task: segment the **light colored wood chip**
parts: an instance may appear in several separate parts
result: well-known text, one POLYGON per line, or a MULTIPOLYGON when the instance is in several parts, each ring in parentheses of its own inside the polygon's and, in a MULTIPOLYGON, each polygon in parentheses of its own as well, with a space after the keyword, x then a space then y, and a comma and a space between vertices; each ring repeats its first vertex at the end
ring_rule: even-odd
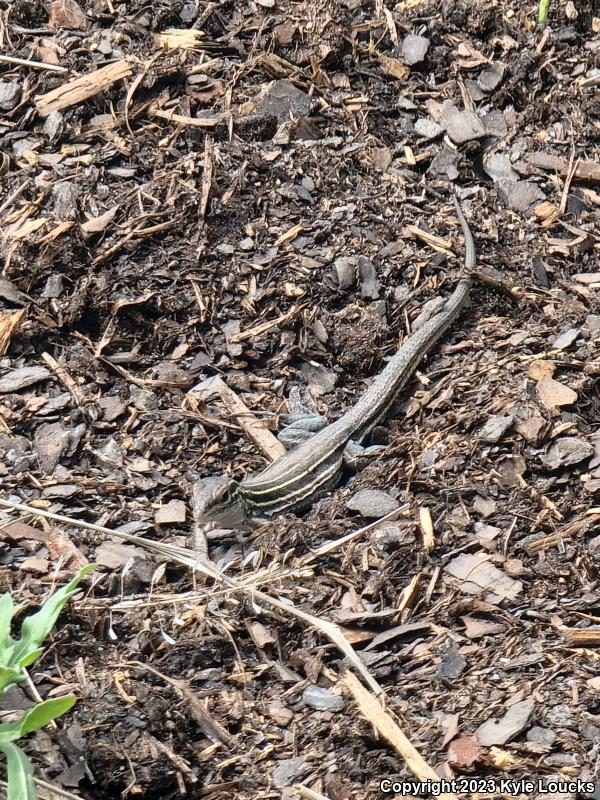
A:
POLYGON ((576 392, 563 384, 550 377, 542 377, 537 384, 537 388, 539 399, 548 410, 559 407, 571 405, 576 402, 578 396, 576 392))
POLYGON ((131 66, 127 60, 123 59, 74 79, 43 95, 38 95, 34 99, 37 110, 42 117, 47 117, 53 110, 59 110, 76 105, 110 88, 115 82, 131 75, 133 70, 131 66))
POLYGON ((422 531, 424 547, 428 553, 435 547, 435 536, 430 509, 422 506, 419 510, 419 523, 422 531))
POLYGON ((273 461, 285 454, 286 449, 276 437, 257 420, 250 410, 234 391, 218 376, 214 376, 198 384, 190 390, 190 394, 198 396, 203 402, 208 402, 218 396, 223 402, 228 410, 251 440, 255 443, 268 458, 273 461))
POLYGON ((26 309, 22 309, 14 312, 9 311, 0 313, 0 356, 4 356, 8 351, 13 334, 19 329, 27 314, 26 309))

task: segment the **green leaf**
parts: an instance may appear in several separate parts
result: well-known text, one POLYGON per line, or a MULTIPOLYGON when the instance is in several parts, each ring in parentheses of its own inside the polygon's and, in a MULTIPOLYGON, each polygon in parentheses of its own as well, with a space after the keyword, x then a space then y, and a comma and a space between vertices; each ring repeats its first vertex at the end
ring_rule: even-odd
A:
POLYGON ((15 657, 21 666, 32 663, 33 657, 33 651, 38 649, 40 645, 52 629, 63 607, 77 589, 78 585, 84 576, 88 574, 95 568, 95 564, 88 564, 80 570, 70 582, 51 595, 37 612, 25 618, 21 626, 21 637, 15 648, 15 657))
POLYGON ((550 0, 539 0, 538 13, 538 25, 543 28, 546 24, 550 5, 550 0))
POLYGON ((9 667, 0 666, 0 696, 12 685, 24 680, 26 676, 18 669, 16 669, 9 667))
POLYGON ((37 647, 30 650, 28 654, 20 659, 19 666, 21 669, 25 668, 35 661, 41 655, 43 651, 43 647, 37 647))
POLYGON ((14 614, 14 608, 12 598, 9 593, 5 593, 0 598, 0 658, 3 651, 8 647, 10 638, 10 627, 12 618, 14 614))
POLYGON ((71 709, 76 701, 76 697, 71 695, 48 699, 38 704, 33 708, 26 712, 20 721, 21 727, 21 735, 23 736, 33 731, 38 730, 46 725, 54 719, 61 716, 71 709))
POLYGON ((33 781, 32 768, 30 761, 22 750, 16 745, 9 743, 0 743, 0 751, 5 754, 7 763, 7 800, 37 800, 37 795, 33 781))
POLYGON ((13 741, 41 728, 54 719, 62 715, 72 708, 77 699, 73 695, 49 699, 38 704, 21 716, 16 722, 0 724, 0 743, 13 741))

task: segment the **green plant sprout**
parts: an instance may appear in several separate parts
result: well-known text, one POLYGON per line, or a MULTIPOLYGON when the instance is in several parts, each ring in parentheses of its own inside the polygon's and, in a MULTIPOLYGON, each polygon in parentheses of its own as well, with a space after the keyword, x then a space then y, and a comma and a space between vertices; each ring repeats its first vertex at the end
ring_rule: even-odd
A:
MULTIPOLYGON (((21 607, 15 607, 10 594, 0 595, 0 696, 11 686, 24 680, 26 676, 24 670, 43 653, 42 642, 51 631, 63 607, 74 593, 82 579, 94 569, 95 564, 88 564, 80 570, 70 582, 50 596, 37 612, 25 618, 21 624, 20 639, 12 639, 10 635, 11 621, 21 607)), ((50 699, 39 703, 21 716, 16 722, 0 724, 0 750, 6 757, 7 787, 7 800, 37 800, 37 795, 34 787, 32 765, 25 753, 14 742, 27 734, 40 729, 69 710, 77 700, 73 695, 50 699)))
POLYGON ((538 13, 538 25, 543 28, 547 21, 550 3, 550 0, 539 0, 538 13))

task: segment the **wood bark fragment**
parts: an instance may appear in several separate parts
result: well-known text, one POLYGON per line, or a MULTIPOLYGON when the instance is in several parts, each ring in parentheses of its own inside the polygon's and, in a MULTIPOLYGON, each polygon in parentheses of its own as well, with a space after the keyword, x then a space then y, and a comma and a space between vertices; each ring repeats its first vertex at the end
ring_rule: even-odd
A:
POLYGON ((37 111, 43 117, 48 116, 52 111, 64 109, 78 104, 108 89, 116 82, 131 75, 133 71, 132 66, 125 58, 74 79, 43 95, 39 95, 34 98, 37 111))
POLYGON ((286 449, 272 433, 261 424, 238 396, 220 377, 216 376, 202 382, 191 389, 190 393, 198 396, 206 402, 218 395, 239 424, 248 436, 261 450, 269 459, 274 460, 285 454, 286 449))

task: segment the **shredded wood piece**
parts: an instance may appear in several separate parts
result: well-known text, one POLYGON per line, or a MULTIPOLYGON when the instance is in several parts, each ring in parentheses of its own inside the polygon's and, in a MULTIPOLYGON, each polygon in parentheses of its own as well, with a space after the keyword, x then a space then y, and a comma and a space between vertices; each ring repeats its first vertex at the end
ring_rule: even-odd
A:
POLYGON ((160 118, 176 124, 192 127, 211 128, 215 126, 225 118, 218 117, 200 118, 191 117, 179 114, 172 111, 166 111, 157 107, 156 105, 152 105, 149 110, 150 116, 160 118))
POLYGON ((115 82, 131 75, 133 70, 130 63, 125 59, 118 61, 74 79, 43 95, 39 95, 34 98, 36 107, 39 114, 44 117, 48 116, 51 112, 73 106, 110 88, 115 82))
POLYGON ((424 548, 427 552, 431 552, 435 545, 435 536, 430 509, 426 507, 421 507, 419 510, 419 523, 422 531, 424 548))
POLYGON ((265 455, 273 461, 283 455, 287 451, 282 443, 267 429, 255 417, 250 410, 234 391, 217 375, 202 382, 191 389, 190 394, 199 396, 201 400, 207 402, 216 396, 220 397, 223 402, 247 435, 261 450, 265 455))
POLYGON ((272 320, 261 323, 245 331, 233 335, 228 339, 232 343, 237 343, 251 338, 254 336, 263 334, 272 328, 287 321, 297 315, 303 306, 294 305, 289 311, 272 320))

